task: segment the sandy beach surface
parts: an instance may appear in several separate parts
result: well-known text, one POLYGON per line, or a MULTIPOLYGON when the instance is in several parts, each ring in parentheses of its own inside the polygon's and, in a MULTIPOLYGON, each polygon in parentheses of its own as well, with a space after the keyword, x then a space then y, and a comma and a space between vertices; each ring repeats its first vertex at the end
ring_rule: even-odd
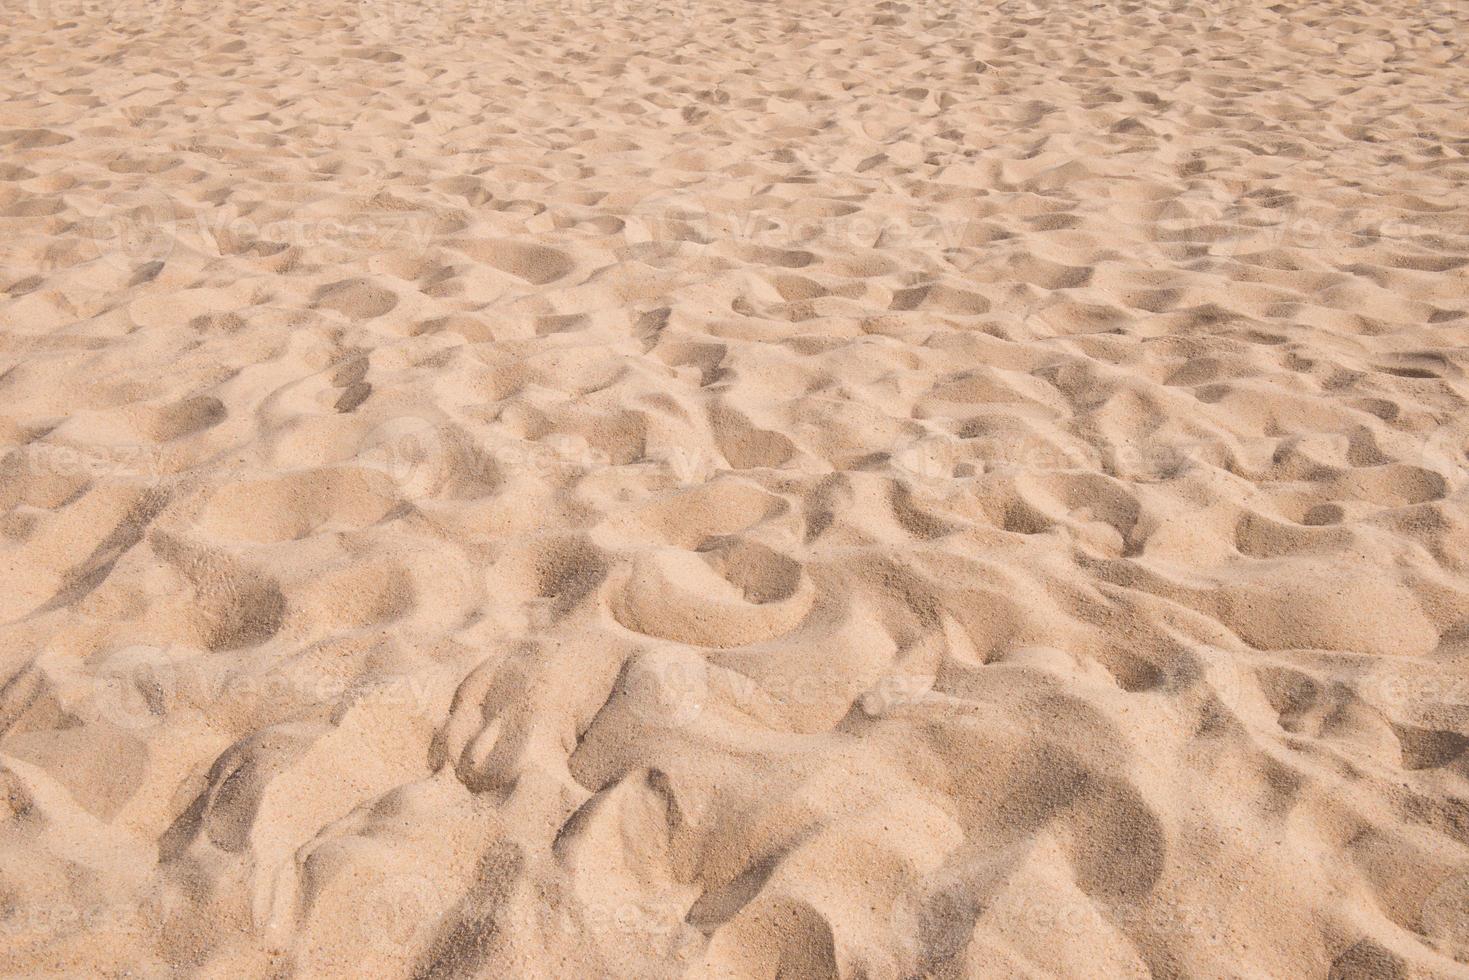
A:
POLYGON ((1469 73, 1464 0, 1408 2, 505 0, 262 2, 3 0, 0 47, 0 973, 15 977, 1380 978, 1469 977, 1469 73))

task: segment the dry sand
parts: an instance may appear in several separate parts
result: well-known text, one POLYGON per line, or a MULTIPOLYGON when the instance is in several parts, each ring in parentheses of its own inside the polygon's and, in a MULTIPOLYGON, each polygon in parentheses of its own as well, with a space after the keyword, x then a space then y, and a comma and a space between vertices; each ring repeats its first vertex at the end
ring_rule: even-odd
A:
POLYGON ((0 46, 1 683, 0 973, 49 977, 1469 977, 1469 378, 1469 92, 1463 3, 875 2, 296 3, 108 5, 96 0, 5 0, 0 46))

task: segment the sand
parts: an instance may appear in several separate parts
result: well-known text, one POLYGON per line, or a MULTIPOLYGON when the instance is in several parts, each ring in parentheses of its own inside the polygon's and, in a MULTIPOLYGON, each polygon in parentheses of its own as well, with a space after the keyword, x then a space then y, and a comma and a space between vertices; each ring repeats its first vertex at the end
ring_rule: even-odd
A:
POLYGON ((1463 3, 883 2, 177 2, 9 0, 0 37, 0 703, 0 973, 36 977, 1469 977, 1469 91, 1463 3))

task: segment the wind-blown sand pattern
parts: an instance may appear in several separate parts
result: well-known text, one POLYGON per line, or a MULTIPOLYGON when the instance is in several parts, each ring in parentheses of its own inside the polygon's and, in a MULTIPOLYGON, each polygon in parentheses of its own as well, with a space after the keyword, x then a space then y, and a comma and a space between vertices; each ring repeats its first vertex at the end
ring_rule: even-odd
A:
POLYGON ((1463 3, 880 2, 236 3, 112 7, 95 0, 6 0, 0 37, 0 487, 2 506, 0 973, 49 977, 1469 977, 1469 315, 1469 92, 1463 3))

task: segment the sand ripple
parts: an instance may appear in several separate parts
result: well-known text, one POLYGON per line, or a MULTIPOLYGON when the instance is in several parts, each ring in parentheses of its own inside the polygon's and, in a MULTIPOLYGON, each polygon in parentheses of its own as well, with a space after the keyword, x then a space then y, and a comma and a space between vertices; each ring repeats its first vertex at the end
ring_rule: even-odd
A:
POLYGON ((85 0, 7 0, 0 43, 0 545, 8 588, 0 592, 0 972, 24 976, 1469 977, 1469 211, 1469 86, 1460 3, 1292 4, 735 0, 94 4, 85 0))

